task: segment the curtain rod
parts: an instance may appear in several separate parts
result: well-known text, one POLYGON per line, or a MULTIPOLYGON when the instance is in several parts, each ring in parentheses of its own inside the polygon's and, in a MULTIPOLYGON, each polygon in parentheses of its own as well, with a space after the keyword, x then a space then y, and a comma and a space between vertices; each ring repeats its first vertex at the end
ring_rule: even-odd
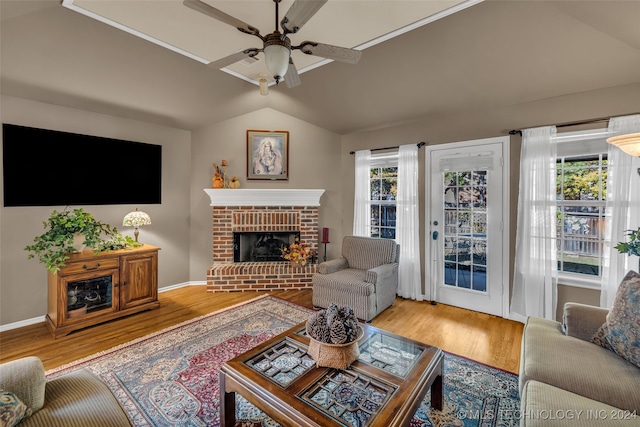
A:
MULTIPOLYGON (((589 124, 602 123, 607 122, 611 119, 608 116, 603 118, 599 118, 580 121, 562 123, 553 125, 557 128, 576 126, 589 124)), ((518 134, 522 135, 522 130, 510 130, 508 135, 513 135, 518 134)), ((539 126, 533 126, 536 127, 541 127, 539 126)), ((545 126, 550 126, 549 124, 545 126)))
MULTIPOLYGON (((400 147, 398 146, 392 146, 390 147, 378 148, 370 149, 370 151, 378 151, 392 149, 397 149, 400 147)), ((427 142, 418 142, 417 145, 418 149, 427 144, 425 143, 427 142)), ((351 151, 350 153, 351 155, 355 154, 355 151, 351 151)))
MULTIPOLYGON (((602 123, 607 122, 613 117, 602 117, 598 118, 580 121, 568 122, 558 124, 554 124, 556 128, 576 126, 589 124, 602 123)), ((522 135, 522 130, 515 129, 508 132, 510 136, 511 135, 519 134, 522 135)), ((640 114, 638 113, 633 113, 629 115, 640 114)), ((541 125, 544 126, 551 126, 549 125, 541 125)), ((539 127, 538 125, 534 127, 539 127)))

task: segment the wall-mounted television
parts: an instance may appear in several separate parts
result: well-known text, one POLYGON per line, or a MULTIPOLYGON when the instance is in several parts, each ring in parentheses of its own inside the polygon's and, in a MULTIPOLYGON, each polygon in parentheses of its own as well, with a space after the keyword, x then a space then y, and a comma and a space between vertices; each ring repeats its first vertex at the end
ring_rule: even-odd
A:
POLYGON ((153 144, 100 137, 8 124, 3 125, 3 198, 5 207, 36 206, 143 204, 161 204, 162 146, 153 144))

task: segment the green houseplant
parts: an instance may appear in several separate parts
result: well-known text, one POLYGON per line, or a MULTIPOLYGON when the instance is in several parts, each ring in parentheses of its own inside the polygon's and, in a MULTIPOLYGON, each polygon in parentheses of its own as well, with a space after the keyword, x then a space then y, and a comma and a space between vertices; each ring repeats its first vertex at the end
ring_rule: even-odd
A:
MULTIPOLYGON (((640 227, 636 230, 627 230, 628 241, 618 243, 615 247, 619 253, 630 255, 640 256, 640 227)), ((640 270, 640 260, 639 262, 639 272, 640 270)))
POLYGON ((102 251, 122 249, 141 245, 130 237, 121 235, 115 227, 95 219, 91 214, 79 208, 73 210, 53 211, 47 221, 43 222, 44 228, 48 229, 42 234, 34 238, 34 243, 25 247, 26 251, 30 252, 28 258, 38 257, 39 261, 49 270, 56 274, 69 258, 70 253, 81 251, 77 246, 79 235, 82 246, 93 249, 98 253, 102 251))

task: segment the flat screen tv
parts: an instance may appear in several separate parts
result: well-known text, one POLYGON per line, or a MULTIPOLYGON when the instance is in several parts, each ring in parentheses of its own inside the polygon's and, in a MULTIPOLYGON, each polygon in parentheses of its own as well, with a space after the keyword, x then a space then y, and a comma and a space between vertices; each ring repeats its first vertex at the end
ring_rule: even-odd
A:
POLYGON ((161 204, 162 146, 158 145, 57 131, 7 124, 3 124, 3 183, 5 207, 36 206, 143 204, 161 204))

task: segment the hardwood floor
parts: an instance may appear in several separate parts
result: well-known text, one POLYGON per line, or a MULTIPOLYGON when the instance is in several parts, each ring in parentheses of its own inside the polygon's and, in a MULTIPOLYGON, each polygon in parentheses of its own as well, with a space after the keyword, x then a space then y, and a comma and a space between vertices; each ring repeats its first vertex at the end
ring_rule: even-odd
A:
MULTIPOLYGON (((265 293, 259 292, 207 293, 204 286, 190 286, 159 293, 160 308, 136 314, 74 332, 64 337, 53 339, 44 322, 0 333, 0 363, 33 354, 41 358, 46 369, 51 369, 143 336, 190 319, 249 300, 265 293)), ((372 325, 443 349, 510 372, 518 373, 523 325, 518 322, 442 304, 432 305, 426 301, 421 302, 397 298, 396 303, 373 320, 372 325)), ((270 294, 312 308, 312 291, 277 291, 270 294)))

